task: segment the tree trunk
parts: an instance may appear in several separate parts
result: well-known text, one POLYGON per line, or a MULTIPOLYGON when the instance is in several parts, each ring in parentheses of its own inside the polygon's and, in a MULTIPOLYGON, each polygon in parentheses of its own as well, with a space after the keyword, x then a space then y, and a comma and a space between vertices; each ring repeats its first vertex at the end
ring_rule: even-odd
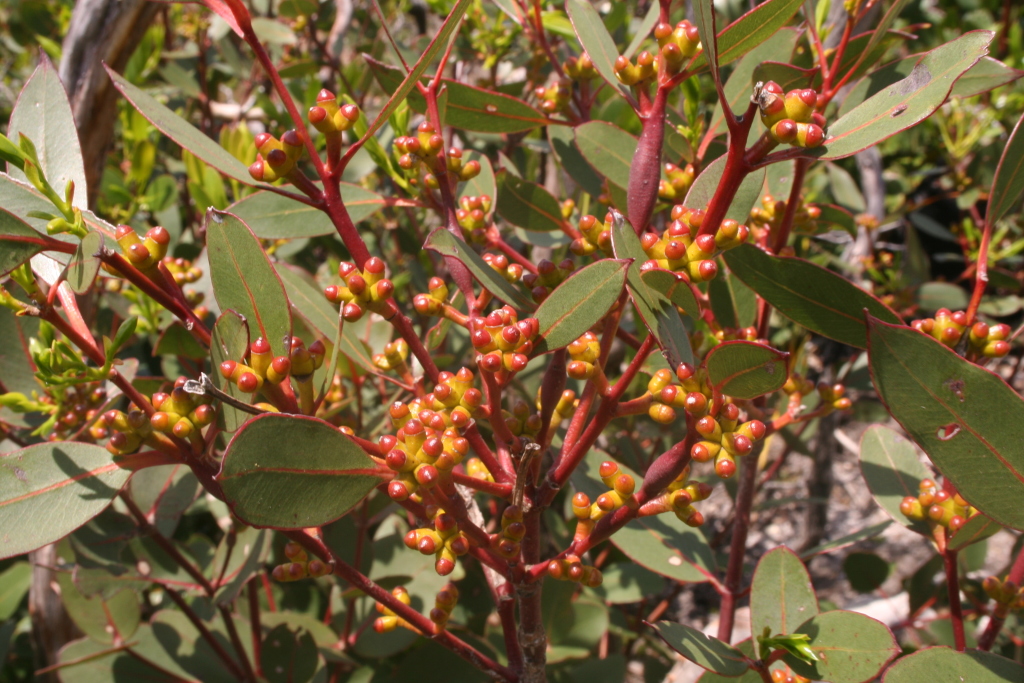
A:
POLYGON ((68 93, 81 143, 88 186, 88 205, 93 206, 99 189, 108 150, 113 140, 118 95, 103 67, 104 63, 118 72, 122 71, 160 7, 158 3, 141 0, 77 0, 67 34, 63 42, 59 75, 68 93))

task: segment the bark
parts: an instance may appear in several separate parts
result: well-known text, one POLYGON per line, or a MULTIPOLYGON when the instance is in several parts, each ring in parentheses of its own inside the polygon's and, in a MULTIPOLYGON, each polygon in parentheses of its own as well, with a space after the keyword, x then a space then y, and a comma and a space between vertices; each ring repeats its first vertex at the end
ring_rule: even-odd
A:
POLYGON ((64 40, 59 75, 68 93, 81 141, 88 187, 89 206, 93 206, 99 189, 107 153, 113 140, 118 95, 103 67, 103 63, 121 73, 161 5, 145 0, 78 0, 75 5, 67 35, 64 40))
MULTIPOLYGON (((33 566, 29 596, 29 606, 37 669, 57 663, 59 650, 66 643, 81 635, 65 611, 60 596, 54 587, 56 583, 55 573, 51 568, 57 565, 56 545, 51 544, 30 553, 29 559, 33 566)), ((39 683, 58 683, 57 671, 46 674, 36 676, 35 680, 39 683)))

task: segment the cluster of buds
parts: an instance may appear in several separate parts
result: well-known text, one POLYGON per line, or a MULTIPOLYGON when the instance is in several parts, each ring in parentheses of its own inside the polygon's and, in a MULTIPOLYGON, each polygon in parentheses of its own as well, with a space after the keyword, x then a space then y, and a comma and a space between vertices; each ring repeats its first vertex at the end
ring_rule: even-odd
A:
POLYGON ((160 226, 150 229, 142 240, 132 227, 128 225, 118 225, 115 234, 116 240, 124 253, 126 259, 136 268, 142 271, 152 270, 166 256, 170 240, 170 236, 167 230, 160 226))
MULTIPOLYGON (((1010 344, 1007 340, 1011 331, 1008 325, 1002 324, 990 325, 979 321, 970 327, 968 334, 968 356, 974 359, 982 357, 989 358, 1001 358, 1009 352, 1010 344)), ((914 328, 931 336, 946 346, 952 348, 957 346, 968 327, 967 314, 963 311, 952 312, 943 307, 936 312, 935 317, 915 320, 911 323, 914 328)))
POLYGON ((343 305, 342 316, 347 322, 356 322, 369 310, 382 315, 388 310, 388 301, 394 290, 394 284, 385 277, 385 264, 379 257, 372 257, 365 262, 362 273, 352 263, 344 262, 339 265, 338 273, 344 284, 327 286, 324 290, 325 297, 332 303, 343 305))
POLYGON ((294 170, 296 164, 303 156, 305 149, 302 137, 293 129, 285 132, 279 140, 269 133, 261 133, 256 136, 254 142, 258 152, 256 161, 249 168, 250 176, 255 180, 261 182, 272 182, 286 176, 294 170))
POLYGON ((135 452, 144 441, 154 441, 153 429, 145 412, 133 407, 127 413, 117 410, 111 410, 104 413, 103 421, 110 433, 110 439, 106 447, 109 452, 114 455, 124 455, 135 452))
POLYGON ((450 575, 455 568, 456 558, 469 552, 470 546, 468 537, 459 530, 458 524, 454 517, 447 513, 437 511, 433 520, 434 528, 421 528, 410 531, 404 538, 404 543, 408 548, 416 550, 425 555, 435 555, 435 570, 439 575, 444 576, 450 575))
POLYGON ((272 571, 272 577, 278 582, 290 582, 308 578, 316 578, 333 573, 330 565, 316 558, 310 560, 305 550, 297 543, 289 542, 285 545, 284 552, 288 562, 275 566, 272 571))
POLYGON ((939 489, 932 479, 924 479, 919 484, 919 493, 918 497, 906 496, 900 504, 900 511, 911 521, 928 521, 932 527, 943 527, 953 533, 962 527, 977 511, 957 493, 951 494, 947 491, 939 489))
POLYGON ((687 20, 683 20, 674 27, 667 23, 658 23, 654 29, 654 36, 659 45, 661 57, 665 60, 666 70, 671 74, 678 73, 686 59, 693 57, 701 48, 698 28, 687 20))
POLYGON ((317 96, 317 104, 309 109, 308 118, 311 124, 321 133, 328 136, 338 134, 349 129, 359 119, 360 113, 359 108, 353 104, 349 104, 339 107, 336 96, 330 90, 322 89, 317 96))
POLYGON ((591 255, 600 249, 606 255, 612 254, 611 236, 612 214, 608 212, 603 223, 599 223, 596 217, 589 215, 584 215, 580 220, 578 226, 581 237, 575 239, 570 245, 570 251, 574 254, 580 256, 591 255))
POLYGON ((852 407, 852 403, 851 399, 845 396, 845 385, 841 383, 837 383, 830 385, 825 382, 819 382, 817 386, 817 391, 821 400, 821 405, 826 413, 835 410, 847 410, 852 407))
POLYGON ((983 588, 988 596, 997 603, 996 611, 1004 614, 1011 610, 1024 609, 1024 586, 1019 586, 1009 579, 1001 580, 993 575, 983 580, 983 588))
MULTIPOLYGON (((416 136, 401 136, 396 138, 393 144, 399 155, 397 166, 413 176, 421 163, 425 165, 427 172, 424 178, 425 185, 431 189, 438 189, 439 183, 434 174, 437 170, 432 161, 444 150, 444 139, 429 122, 424 121, 418 125, 416 136)), ((473 160, 463 165, 461 149, 453 148, 448 151, 446 169, 456 180, 467 181, 477 176, 481 169, 479 162, 473 160)))
POLYGON ((501 531, 491 536, 491 546, 498 555, 507 560, 514 560, 519 553, 522 541, 526 532, 526 528, 523 522, 523 513, 522 508, 516 505, 510 505, 502 512, 501 523, 501 531))
POLYGON ((484 242, 486 237, 485 233, 487 225, 487 215, 491 209, 493 200, 488 194, 479 196, 462 196, 459 202, 460 208, 456 210, 456 218, 458 223, 463 230, 466 239, 471 242, 480 243, 484 242))
POLYGON ((665 163, 664 169, 667 180, 661 180, 659 183, 658 198, 665 201, 673 201, 683 199, 693 183, 696 175, 693 165, 689 164, 681 168, 671 163, 665 163))
POLYGON ((541 110, 548 114, 552 114, 563 111, 569 106, 571 95, 571 81, 565 80, 557 80, 546 87, 542 86, 535 87, 534 94, 538 101, 541 110))
POLYGON ((810 679, 801 676, 792 672, 792 671, 789 667, 784 665, 783 668, 776 669, 771 672, 771 678, 773 683, 810 683, 810 679))
POLYGON ((443 315, 448 301, 449 291, 446 284, 443 279, 436 277, 432 277, 428 283, 428 292, 416 294, 413 298, 413 306, 419 314, 426 316, 439 316, 443 315))
POLYGON ((389 371, 407 375, 409 371, 406 362, 410 352, 408 344, 404 339, 400 338, 385 345, 383 354, 374 354, 372 360, 375 366, 382 371, 389 371))
POLYGON ((594 376, 598 369, 597 363, 601 352, 600 341, 595 333, 588 331, 567 346, 570 361, 566 367, 567 375, 573 379, 586 380, 594 376))
MULTIPOLYGON (((372 626, 377 633, 386 633, 394 630, 400 626, 415 631, 411 625, 402 618, 397 616, 393 610, 378 602, 375 609, 383 616, 377 618, 372 626)), ((407 606, 411 605, 411 597, 406 589, 402 586, 398 586, 393 589, 391 593, 398 601, 407 606)))
POLYGON ((202 277, 203 271, 199 268, 194 266, 192 261, 182 258, 176 258, 167 256, 162 259, 164 266, 171 275, 177 285, 191 284, 196 282, 202 277))
POLYGON ((451 614, 458 602, 459 596, 459 592, 455 584, 449 582, 435 597, 435 607, 430 610, 429 617, 434 625, 436 632, 444 631, 446 627, 451 614))
POLYGON ((604 485, 609 489, 600 495, 592 503, 588 495, 580 491, 572 498, 572 507, 574 515, 577 519, 576 539, 585 538, 589 535, 595 523, 606 515, 624 506, 637 510, 637 502, 634 496, 635 482, 632 476, 620 470, 618 464, 613 461, 603 461, 600 466, 598 473, 604 485))
POLYGON ((480 459, 475 457, 466 460, 465 465, 466 474, 471 477, 484 481, 494 483, 494 479, 491 473, 480 459))
MULTIPOLYGON (((224 361, 220 366, 221 375, 246 393, 254 393, 262 389, 265 380, 277 385, 284 381, 290 373, 292 364, 289 356, 273 357, 269 343, 262 336, 250 344, 248 362, 224 361)), ((297 344, 292 340, 297 353, 305 347, 301 343, 297 344)), ((322 342, 316 350, 318 351, 323 347, 322 342)))
POLYGON ((784 95, 781 86, 773 81, 769 81, 761 86, 758 96, 761 121, 769 131, 770 136, 778 143, 789 144, 805 148, 814 148, 823 144, 825 120, 821 114, 815 111, 819 95, 812 89, 798 89, 792 90, 784 95))
POLYGON ((563 282, 575 269, 575 265, 571 259, 567 258, 556 264, 546 259, 541 260, 537 265, 537 273, 527 272, 522 275, 522 281, 531 291, 532 298, 539 303, 547 297, 553 289, 563 282))
POLYGON ((723 405, 717 418, 709 414, 696 421, 695 427, 701 438, 691 449, 691 457, 698 462, 706 462, 714 460, 714 469, 717 475, 727 479, 736 473, 735 457, 741 457, 750 453, 755 443, 765 436, 766 426, 760 420, 739 421, 740 413, 739 409, 733 402, 723 405))
POLYGON ((598 73, 591 59, 585 51, 579 58, 573 57, 569 57, 563 64, 564 69, 569 78, 575 81, 588 81, 598 77, 598 73))
POLYGON ((692 504, 704 500, 712 494, 712 486, 703 482, 689 482, 690 468, 688 464, 679 476, 669 484, 664 493, 646 503, 640 508, 638 516, 647 516, 672 511, 679 520, 692 527, 697 527, 703 524, 704 516, 692 504))
POLYGON ((647 82, 654 78, 657 74, 659 65, 659 56, 644 50, 638 56, 635 64, 627 57, 620 55, 614 63, 614 70, 616 78, 625 85, 633 86, 647 82))
MULTIPOLYGON (((68 440, 77 429, 94 421, 97 417, 99 409, 107 398, 106 390, 97 382, 70 386, 56 408, 59 414, 55 414, 56 420, 54 430, 48 438, 52 441, 68 440)), ((89 436, 97 441, 107 437, 107 431, 101 422, 97 421, 90 427, 89 436)), ((53 398, 47 395, 40 400, 44 403, 53 403, 53 398)))
POLYGON ((529 360, 529 355, 533 350, 533 340, 539 331, 539 323, 536 318, 517 319, 517 313, 509 306, 493 311, 484 318, 473 318, 470 323, 470 335, 471 341, 478 354, 477 361, 480 368, 486 372, 499 375, 499 381, 505 381, 509 373, 515 373, 524 370, 529 360))
POLYGON ((547 575, 555 580, 572 581, 588 587, 595 588, 601 585, 603 581, 603 575, 596 567, 583 565, 580 558, 573 554, 568 554, 564 558, 551 560, 547 566, 547 575))
MULTIPOLYGON (((787 201, 774 198, 771 194, 765 194, 762 198, 762 206, 752 208, 750 216, 751 225, 760 230, 776 230, 781 224, 787 209, 787 201)), ((794 213, 793 222, 793 229, 798 232, 811 233, 815 232, 816 221, 821 217, 821 209, 813 204, 805 204, 801 197, 794 213)))
POLYGON ((211 396, 188 393, 184 388, 185 378, 181 376, 175 383, 174 387, 170 393, 159 392, 152 395, 152 404, 156 411, 150 418, 150 424, 155 431, 185 439, 197 435, 202 428, 212 423, 215 418, 215 410, 211 403, 211 396))
POLYGON ((717 265, 714 259, 720 252, 738 246, 746 241, 749 235, 749 228, 731 219, 724 219, 715 234, 698 234, 705 217, 705 212, 676 205, 671 212, 672 222, 660 237, 654 233, 646 233, 641 236, 641 244, 650 261, 645 266, 680 272, 688 276, 691 282, 705 282, 714 278, 717 273, 717 265))
POLYGON ((753 341, 757 341, 758 337, 757 327, 750 326, 743 328, 733 328, 725 327, 715 331, 712 336, 718 341, 732 341, 736 340, 753 341))
POLYGON ((534 437, 540 432, 542 425, 540 413, 531 411, 529 403, 521 399, 516 399, 513 404, 512 411, 502 410, 502 417, 506 426, 514 436, 527 436, 534 437))
MULTIPOLYGON (((563 421, 570 419, 579 403, 573 390, 569 389, 565 389, 560 396, 552 412, 550 420, 549 429, 552 431, 556 430, 563 421)), ((537 395, 536 406, 538 410, 542 409, 541 393, 542 389, 539 386, 537 395)))
POLYGON ((673 373, 667 369, 661 369, 655 372, 648 384, 648 391, 652 397, 652 402, 647 412, 652 419, 660 424, 670 424, 677 419, 676 409, 680 408, 693 417, 702 417, 708 413, 711 404, 713 393, 704 368, 695 370, 690 364, 683 363, 677 368, 676 376, 682 384, 673 384, 673 373))
POLYGON ((513 263, 503 254, 498 254, 489 252, 485 252, 482 256, 483 260, 504 279, 511 284, 517 282, 523 277, 524 271, 523 266, 517 263, 513 263))

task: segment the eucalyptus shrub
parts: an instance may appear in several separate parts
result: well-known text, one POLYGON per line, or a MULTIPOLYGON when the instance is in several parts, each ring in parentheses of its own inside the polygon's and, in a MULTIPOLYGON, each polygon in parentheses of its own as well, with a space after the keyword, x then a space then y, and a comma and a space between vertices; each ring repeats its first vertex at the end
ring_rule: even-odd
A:
MULTIPOLYGON (((78 135, 63 87, 46 59, 25 83, 0 146, 8 172, 0 175, 1 406, 0 556, 12 559, 56 542, 60 599, 85 638, 66 644, 54 666, 63 680, 340 681, 390 680, 623 681, 628 659, 658 681, 678 654, 709 671, 700 680, 911 683, 953 676, 974 683, 1023 680, 1017 611, 1024 605, 1024 551, 982 584, 964 575, 960 553, 1002 529, 1024 529, 1024 403, 1012 385, 1016 275, 1024 134, 986 130, 1021 106, 1011 84, 1022 73, 989 56, 995 31, 943 29, 948 40, 923 51, 900 17, 909 3, 765 1, 729 23, 708 0, 654 3, 633 21, 614 5, 606 18, 586 0, 431 3, 445 17, 413 59, 391 34, 381 6, 360 9, 359 25, 378 31, 371 54, 339 66, 324 52, 326 6, 281 2, 279 18, 255 17, 241 0, 202 0, 211 15, 174 7, 167 12, 200 49, 201 106, 170 109, 162 92, 142 87, 160 58, 160 39, 146 38, 147 58, 110 80, 127 102, 121 112, 123 164, 109 164, 98 206, 89 210, 78 135), (746 565, 753 502, 787 457, 874 391, 901 429, 872 424, 859 444, 864 480, 891 519, 931 541, 935 557, 914 577, 906 650, 945 642, 914 622, 928 606, 950 635, 948 645, 905 654, 889 626, 862 614, 820 606, 804 562, 882 533, 886 522, 807 550, 779 547, 746 565), (852 179, 840 161, 882 143, 889 154, 922 122, 934 145, 940 127, 959 204, 950 222, 966 259, 965 289, 920 278, 921 247, 907 227, 904 248, 880 245, 886 226, 928 203, 893 189, 887 216, 846 209, 852 179), (218 48, 255 57, 262 123, 212 126, 209 54, 219 25, 218 48), (714 636, 673 618, 672 600, 689 584, 707 584, 720 599, 714 636), (729 519, 708 520, 702 506, 724 479, 734 504, 729 519), (964 108, 995 97, 1006 105, 973 128, 964 108), (734 643, 736 608, 749 601, 752 638, 734 643), (954 303, 931 308, 913 292, 929 287, 954 303), (845 264, 839 247, 855 240, 869 247, 845 264)), ((23 587, 31 566, 6 563, 5 582, 23 587)))

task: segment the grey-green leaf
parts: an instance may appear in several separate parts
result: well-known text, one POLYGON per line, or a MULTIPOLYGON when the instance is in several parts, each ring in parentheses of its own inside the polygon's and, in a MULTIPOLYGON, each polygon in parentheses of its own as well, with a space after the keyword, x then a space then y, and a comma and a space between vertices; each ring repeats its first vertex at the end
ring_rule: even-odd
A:
POLYGON ((537 354, 562 348, 578 338, 604 317, 618 298, 624 285, 628 263, 612 259, 605 259, 591 264, 571 275, 544 300, 535 313, 540 329, 535 347, 537 354))
POLYGON ((731 677, 743 675, 750 667, 744 654, 730 645, 689 626, 667 621, 660 621, 651 625, 665 642, 683 657, 712 672, 731 677))

